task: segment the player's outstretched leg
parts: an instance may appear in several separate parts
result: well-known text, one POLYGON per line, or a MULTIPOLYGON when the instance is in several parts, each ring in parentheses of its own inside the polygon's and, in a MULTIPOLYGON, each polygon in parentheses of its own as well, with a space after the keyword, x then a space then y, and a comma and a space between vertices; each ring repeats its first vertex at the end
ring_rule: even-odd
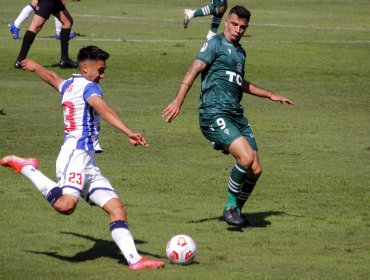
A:
POLYGON ((128 268, 132 270, 149 269, 165 268, 165 263, 162 261, 154 260, 144 257, 142 257, 138 262, 131 264, 129 264, 128 268))
POLYGON ((35 168, 37 169, 39 165, 39 161, 35 158, 23 158, 13 155, 9 155, 11 156, 6 156, 1 159, 0 162, 1 165, 12 168, 17 173, 21 172, 21 171, 24 166, 31 165, 35 168))

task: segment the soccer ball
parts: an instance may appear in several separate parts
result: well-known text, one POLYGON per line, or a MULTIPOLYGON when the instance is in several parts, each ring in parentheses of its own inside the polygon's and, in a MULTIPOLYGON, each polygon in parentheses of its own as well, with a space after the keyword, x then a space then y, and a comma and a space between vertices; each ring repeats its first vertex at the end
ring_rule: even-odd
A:
POLYGON ((174 236, 168 241, 166 248, 166 253, 168 258, 172 263, 181 264, 189 264, 193 262, 196 256, 197 252, 196 244, 193 239, 189 236, 182 234, 174 236))

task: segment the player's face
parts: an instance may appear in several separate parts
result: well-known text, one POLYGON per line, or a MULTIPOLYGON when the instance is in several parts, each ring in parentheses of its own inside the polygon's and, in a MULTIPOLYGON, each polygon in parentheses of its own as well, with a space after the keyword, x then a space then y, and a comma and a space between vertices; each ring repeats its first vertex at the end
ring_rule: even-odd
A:
POLYGON ((229 15, 225 22, 225 28, 224 33, 227 39, 232 42, 234 43, 238 43, 244 34, 248 26, 248 20, 244 18, 239 18, 236 14, 232 14, 230 15, 229 15))
POLYGON ((105 61, 101 60, 96 61, 92 60, 87 60, 82 63, 82 70, 85 75, 88 79, 97 83, 99 83, 101 79, 105 78, 105 73, 106 65, 105 61))

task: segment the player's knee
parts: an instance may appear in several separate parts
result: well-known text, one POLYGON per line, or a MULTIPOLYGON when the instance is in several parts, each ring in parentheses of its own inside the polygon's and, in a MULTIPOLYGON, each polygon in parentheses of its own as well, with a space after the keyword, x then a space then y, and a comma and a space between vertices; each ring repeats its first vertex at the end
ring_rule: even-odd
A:
POLYGON ((74 212, 75 208, 59 208, 53 207, 61 214, 66 215, 70 215, 74 212))
POLYGON ((76 207, 72 207, 67 205, 61 205, 55 206, 54 204, 54 209, 58 212, 64 215, 70 215, 74 212, 75 208, 76 207))
POLYGON ((110 200, 103 206, 103 210, 109 214, 110 218, 110 220, 127 220, 127 214, 126 209, 121 200, 117 198, 114 198, 110 200))
POLYGON ((250 154, 248 153, 244 155, 239 158, 238 159, 238 163, 244 167, 247 168, 251 168, 252 165, 254 160, 253 158, 253 154, 250 154))
POLYGON ((224 15, 227 9, 227 7, 225 6, 221 7, 218 7, 217 11, 218 9, 218 15, 224 15))
POLYGON ((262 172, 262 168, 259 166, 255 167, 254 166, 253 170, 252 170, 255 177, 257 179, 259 178, 262 172))
POLYGON ((71 215, 74 211, 75 210, 77 205, 77 201, 74 200, 66 197, 65 196, 61 196, 53 205, 54 209, 58 212, 64 215, 71 215))
POLYGON ((109 213, 111 218, 114 219, 122 219, 127 220, 127 218, 126 209, 123 204, 119 205, 121 206, 117 206, 111 209, 110 213, 109 213))

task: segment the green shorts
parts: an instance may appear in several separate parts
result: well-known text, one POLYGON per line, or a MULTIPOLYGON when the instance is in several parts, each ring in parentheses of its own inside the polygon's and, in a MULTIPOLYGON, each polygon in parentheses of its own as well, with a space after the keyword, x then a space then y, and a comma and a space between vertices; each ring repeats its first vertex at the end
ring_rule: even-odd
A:
MULTIPOLYGON (((199 119, 200 128, 204 136, 211 142, 214 149, 219 150, 223 150, 221 145, 229 145, 235 140, 241 136, 244 136, 245 138, 251 146, 253 150, 257 151, 258 150, 256 141, 254 137, 253 131, 246 117, 242 116, 232 117, 226 115, 208 114, 200 114, 199 119)), ((227 153, 226 150, 222 152, 227 153)))

